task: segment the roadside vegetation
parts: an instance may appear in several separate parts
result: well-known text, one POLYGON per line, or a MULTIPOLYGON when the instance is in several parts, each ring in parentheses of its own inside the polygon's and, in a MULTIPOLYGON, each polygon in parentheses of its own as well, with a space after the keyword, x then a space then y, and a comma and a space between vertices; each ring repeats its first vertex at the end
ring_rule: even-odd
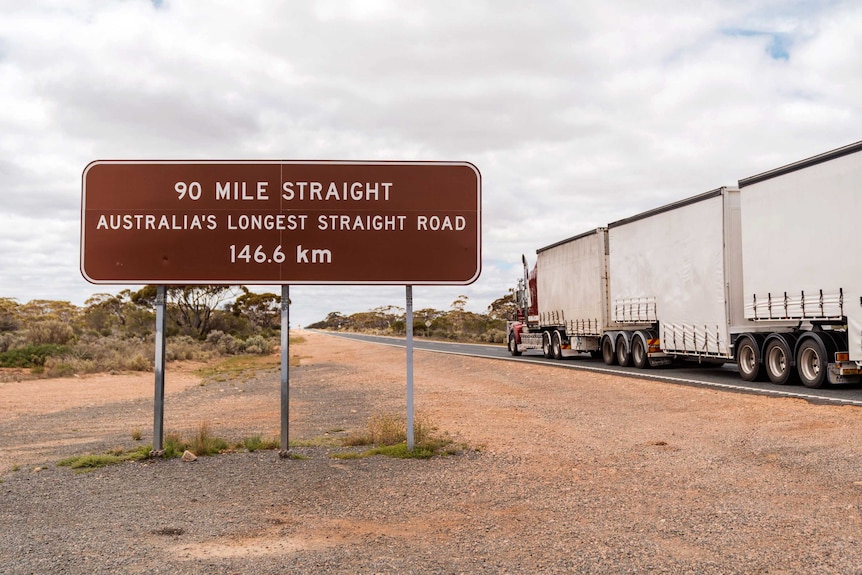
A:
MULTIPOLYGON (((488 305, 486 313, 479 314, 465 310, 468 300, 467 296, 462 295, 453 301, 449 310, 443 311, 429 308, 413 311, 413 336, 432 339, 492 343, 504 343, 506 334, 506 321, 514 316, 515 306, 513 292, 507 294, 488 305)), ((338 312, 330 312, 324 320, 305 326, 310 329, 369 333, 379 335, 402 336, 406 334, 406 313, 403 307, 387 306, 346 316, 338 312)))
MULTIPOLYGON (((377 456, 411 459, 425 459, 437 456, 455 455, 467 449, 465 445, 456 444, 448 433, 442 433, 423 413, 416 414, 414 421, 414 450, 408 450, 406 416, 387 414, 372 415, 364 429, 346 434, 344 429, 333 430, 324 436, 308 440, 291 442, 290 448, 322 447, 332 450, 330 456, 337 459, 356 459, 377 456)), ((235 441, 228 441, 215 435, 207 422, 202 422, 190 438, 177 431, 170 431, 165 434, 162 457, 168 459, 182 457, 187 451, 197 456, 211 456, 226 453, 263 451, 280 449, 280 439, 273 437, 265 437, 260 433, 235 441)), ((58 466, 68 467, 76 472, 81 473, 116 464, 145 460, 151 457, 152 443, 130 448, 118 447, 99 454, 88 454, 69 457, 57 462, 58 466)), ((133 440, 140 441, 141 433, 136 429, 130 433, 133 440)), ((308 457, 298 454, 292 454, 293 459, 304 459, 308 457)))
MULTIPOLYGON (((42 377, 61 377, 102 372, 149 371, 153 369, 155 349, 155 286, 146 286, 137 291, 124 290, 115 295, 104 293, 93 295, 82 308, 65 301, 35 300, 22 304, 11 298, 0 298, 0 368, 4 368, 0 380, 42 377)), ((195 286, 168 288, 166 323, 166 361, 188 360, 209 361, 218 358, 244 355, 269 356, 277 346, 280 338, 280 296, 271 293, 257 294, 245 288, 195 286)))
MULTIPOLYGON (((10 298, 0 298, 0 381, 127 371, 151 371, 154 367, 156 286, 146 286, 137 291, 123 290, 116 294, 101 293, 93 295, 82 308, 66 301, 38 300, 22 303, 10 298)), ((270 356, 280 342, 281 296, 271 293, 253 293, 243 286, 174 286, 167 289, 166 361, 192 360, 206 362, 240 356, 270 356)), ((486 314, 466 311, 468 297, 459 295, 449 310, 423 309, 414 312, 414 337, 475 342, 505 343, 505 320, 512 317, 514 309, 512 292, 489 304, 486 314)), ((326 318, 307 327, 316 329, 402 336, 406 333, 406 314, 403 308, 388 306, 346 316, 338 312, 329 313, 326 318)), ((229 368, 223 363, 218 369, 224 373, 229 368)))

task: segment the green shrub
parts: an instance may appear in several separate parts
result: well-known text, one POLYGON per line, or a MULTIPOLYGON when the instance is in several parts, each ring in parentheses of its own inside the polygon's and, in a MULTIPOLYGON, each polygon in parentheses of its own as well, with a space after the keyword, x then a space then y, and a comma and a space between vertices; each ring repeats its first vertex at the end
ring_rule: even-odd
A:
POLYGON ((187 335, 179 335, 167 338, 165 348, 165 356, 167 361, 192 360, 198 356, 201 350, 199 341, 187 335))
POLYGON ((0 353, 0 367, 10 367, 27 368, 44 367, 47 358, 54 356, 61 356, 69 353, 69 347, 56 344, 41 344, 39 345, 30 345, 20 348, 11 349, 4 352, 0 353))
POLYGON ((62 377, 74 374, 129 371, 148 371, 152 369, 154 352, 154 345, 140 338, 100 337, 91 334, 82 337, 65 355, 48 358, 45 363, 45 375, 52 377, 62 377))
POLYGON ((47 344, 64 345, 70 342, 74 337, 74 329, 67 323, 55 320, 44 320, 31 323, 27 330, 27 338, 28 342, 34 345, 42 345, 47 344))
POLYGON ((274 346, 270 340, 260 335, 256 335, 247 339, 244 344, 244 351, 249 354, 268 355, 272 353, 274 346))
POLYGON ((23 346, 23 338, 19 333, 0 332, 0 353, 5 352, 13 348, 23 346))
POLYGON ((226 355, 233 355, 241 352, 241 342, 233 336, 225 333, 219 330, 214 330, 207 335, 206 342, 216 350, 219 354, 226 355))
POLYGON ((485 341, 492 343, 504 343, 505 341, 506 335, 505 331, 497 329, 489 329, 484 336, 485 341))

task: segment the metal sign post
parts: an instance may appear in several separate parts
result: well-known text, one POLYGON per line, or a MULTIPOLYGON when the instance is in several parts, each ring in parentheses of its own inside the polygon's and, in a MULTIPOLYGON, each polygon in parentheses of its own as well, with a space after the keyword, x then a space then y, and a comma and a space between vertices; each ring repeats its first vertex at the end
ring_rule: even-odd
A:
POLYGON ((289 285, 283 285, 281 296, 281 448, 279 454, 283 458, 289 457, 290 453, 289 442, 289 285))
POLYGON ((153 448, 150 456, 160 457, 164 454, 163 441, 164 400, 165 388, 165 365, 166 317, 166 289, 164 285, 157 286, 156 305, 155 365, 154 415, 153 436, 153 448))
POLYGON ((413 304, 412 285, 406 285, 406 342, 407 384, 407 422, 406 426, 408 451, 413 451, 414 447, 414 406, 413 373, 413 304))

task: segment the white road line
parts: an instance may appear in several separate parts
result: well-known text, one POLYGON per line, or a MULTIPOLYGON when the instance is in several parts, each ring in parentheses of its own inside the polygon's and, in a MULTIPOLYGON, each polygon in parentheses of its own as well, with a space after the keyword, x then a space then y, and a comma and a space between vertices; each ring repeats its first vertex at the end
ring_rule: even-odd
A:
MULTIPOLYGON (((652 373, 635 373, 594 366, 567 364, 549 360, 535 359, 528 362, 548 366, 580 370, 641 379, 653 380, 745 392, 756 394, 802 399, 814 402, 828 402, 841 405, 852 405, 862 407, 862 400, 845 399, 790 391, 776 390, 713 382, 684 378, 659 375, 652 373)), ((414 348, 415 351, 420 351, 494 360, 512 361, 523 364, 527 362, 514 357, 480 356, 462 352, 432 349, 414 348)), ((361 339, 329 333, 332 335, 369 343, 387 346, 404 348, 404 343, 400 344, 361 339)), ((448 342, 439 342, 446 346, 448 342)))

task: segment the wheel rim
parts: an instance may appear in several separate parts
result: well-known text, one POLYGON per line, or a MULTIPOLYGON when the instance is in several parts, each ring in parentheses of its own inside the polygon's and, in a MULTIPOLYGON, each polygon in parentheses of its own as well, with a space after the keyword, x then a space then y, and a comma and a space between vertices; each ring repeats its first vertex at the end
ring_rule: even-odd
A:
POLYGON ((800 365, 798 366, 800 372, 806 380, 811 381, 817 380, 820 374, 821 364, 820 354, 814 349, 809 347, 804 349, 800 355, 799 361, 800 365))
POLYGON ((779 346, 773 346, 769 351, 767 358, 767 362, 768 368, 773 375, 781 377, 785 374, 788 367, 787 355, 785 353, 779 346))
POLYGON ((751 345, 746 343, 741 346, 739 352, 739 359, 738 364, 740 369, 747 374, 753 374, 756 368, 756 358, 753 347, 751 345))

